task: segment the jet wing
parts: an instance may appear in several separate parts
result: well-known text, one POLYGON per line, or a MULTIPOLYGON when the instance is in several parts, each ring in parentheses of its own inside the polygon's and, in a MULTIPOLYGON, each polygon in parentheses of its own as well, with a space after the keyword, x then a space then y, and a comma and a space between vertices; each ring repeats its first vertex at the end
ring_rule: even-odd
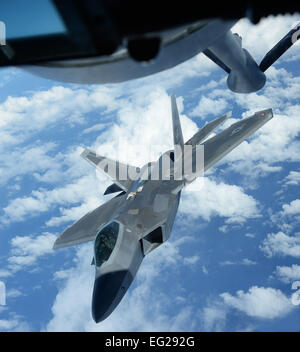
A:
POLYGON ((94 152, 88 149, 86 149, 82 152, 81 156, 95 167, 103 172, 111 178, 122 190, 127 191, 130 187, 132 182, 140 171, 138 167, 133 166, 126 164, 98 155, 94 152))
POLYGON ((94 210, 88 213, 79 220, 65 230, 56 240, 52 249, 56 249, 66 247, 85 242, 92 241, 95 237, 100 227, 110 220, 113 211, 123 197, 117 196, 100 206, 94 210))
POLYGON ((235 123, 220 133, 203 143, 204 147, 204 172, 211 167, 251 135, 273 117, 272 109, 268 109, 261 111, 257 112, 252 116, 235 123))
POLYGON ((186 145, 190 145, 194 146, 201 143, 205 138, 209 136, 212 132, 224 122, 227 118, 231 116, 231 112, 229 112, 224 115, 208 123, 191 138, 184 144, 186 145))
MULTIPOLYGON (((199 144, 204 146, 204 153, 200 155, 201 164, 196 166, 197 158, 195 153, 197 145, 196 143, 201 136, 196 134, 187 144, 192 145, 193 149, 191 150, 184 150, 184 165, 192 165, 191 169, 184 170, 184 182, 174 183, 174 188, 171 193, 175 194, 178 193, 184 186, 192 182, 204 172, 217 163, 221 159, 240 144, 273 117, 272 109, 269 109, 257 112, 252 116, 239 121, 235 123, 220 133, 201 144, 199 144), (202 162, 204 158, 204 164, 202 162)), ((182 167, 178 167, 178 175, 180 176, 182 171, 182 167)), ((222 116, 221 121, 226 116, 222 116)), ((174 176, 177 169, 175 167, 174 176)), ((216 119, 213 124, 218 121, 216 119)), ((210 129, 213 126, 209 126, 210 129)))

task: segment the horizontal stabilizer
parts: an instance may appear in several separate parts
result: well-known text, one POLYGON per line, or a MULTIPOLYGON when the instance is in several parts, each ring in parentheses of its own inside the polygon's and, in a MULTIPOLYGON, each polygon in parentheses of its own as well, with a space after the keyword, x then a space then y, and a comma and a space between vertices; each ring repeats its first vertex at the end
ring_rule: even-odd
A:
POLYGON ((54 244, 53 249, 62 248, 78 244, 94 240, 94 239, 98 232, 100 227, 104 225, 111 217, 111 215, 116 206, 118 205, 122 198, 117 196, 118 197, 113 198, 104 204, 100 206, 94 210, 88 213, 72 225, 65 230, 57 239, 54 244))
POLYGON ((241 120, 235 123, 220 133, 203 143, 204 147, 204 171, 206 171, 251 135, 273 117, 272 109, 268 109, 261 111, 257 112, 252 116, 241 120))
POLYGON ((200 130, 190 139, 184 144, 186 145, 190 145, 194 146, 199 144, 204 141, 205 137, 206 138, 218 127, 229 117, 231 116, 231 112, 228 113, 208 123, 200 130))
POLYGON ((103 172, 113 180, 115 184, 117 184, 122 190, 127 191, 130 187, 132 182, 137 176, 139 172, 139 168, 126 164, 98 155, 94 152, 88 149, 86 149, 82 152, 81 156, 95 167, 103 172))

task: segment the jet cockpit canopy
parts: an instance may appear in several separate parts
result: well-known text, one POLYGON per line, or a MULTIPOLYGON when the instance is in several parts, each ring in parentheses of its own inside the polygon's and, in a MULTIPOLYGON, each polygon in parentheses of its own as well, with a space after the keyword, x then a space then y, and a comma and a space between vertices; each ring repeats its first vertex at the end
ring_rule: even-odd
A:
POLYGON ((110 223, 102 229, 97 235, 94 244, 94 253, 95 263, 98 268, 105 262, 109 259, 115 247, 118 237, 120 230, 120 224, 114 221, 110 223))

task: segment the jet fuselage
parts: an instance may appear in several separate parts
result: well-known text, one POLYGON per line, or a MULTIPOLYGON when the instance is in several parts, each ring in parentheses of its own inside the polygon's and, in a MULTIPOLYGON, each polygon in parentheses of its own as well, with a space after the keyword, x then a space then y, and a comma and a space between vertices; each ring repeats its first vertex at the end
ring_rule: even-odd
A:
POLYGON ((180 181, 162 180, 152 180, 153 176, 152 171, 156 172, 159 161, 155 163, 148 163, 141 170, 140 177, 132 183, 132 186, 127 193, 120 196, 120 205, 115 209, 109 222, 102 227, 95 239, 94 244, 95 281, 94 285, 92 307, 92 314, 95 321, 99 322, 105 319, 116 307, 130 286, 145 255, 168 239, 176 216, 180 198, 180 193, 174 194, 170 193, 171 188, 175 188, 180 181), (109 245, 99 245, 102 236, 104 242, 109 242, 109 245), (105 255, 105 262, 97 257, 105 255), (111 253, 105 250, 108 246, 111 249, 111 253), (106 236, 110 233, 110 242, 106 236))

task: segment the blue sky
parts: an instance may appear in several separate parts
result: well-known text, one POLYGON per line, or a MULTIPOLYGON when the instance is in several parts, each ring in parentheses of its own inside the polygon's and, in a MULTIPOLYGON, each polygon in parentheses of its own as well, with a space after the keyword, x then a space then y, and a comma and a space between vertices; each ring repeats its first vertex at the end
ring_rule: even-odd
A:
MULTIPOLYGON (((225 73, 201 54, 185 63, 168 71, 142 79, 115 85, 71 85, 42 79, 15 68, 1 69, 0 94, 0 280, 6 285, 6 305, 0 305, 0 331, 288 331, 300 330, 300 307, 292 303, 292 283, 300 280, 300 139, 300 47, 298 43, 267 72, 267 83, 262 91, 248 95, 238 95, 227 90, 225 73), (176 93, 185 140, 189 139, 204 123, 232 110, 232 116, 224 127, 259 110, 272 107, 275 115, 273 119, 208 172, 204 180, 197 181, 184 190, 172 235, 168 241, 146 257, 134 282, 123 300, 110 317, 100 324, 94 324, 91 315, 91 299, 94 275, 92 243, 56 251, 51 249, 55 239, 68 225, 107 200, 102 194, 110 181, 96 171, 79 156, 83 148, 88 147, 101 154, 140 166, 172 147, 170 93, 176 93)), ((271 17, 254 26, 242 19, 233 29, 243 36, 243 44, 259 62, 267 51, 300 20, 300 15, 271 17)))

